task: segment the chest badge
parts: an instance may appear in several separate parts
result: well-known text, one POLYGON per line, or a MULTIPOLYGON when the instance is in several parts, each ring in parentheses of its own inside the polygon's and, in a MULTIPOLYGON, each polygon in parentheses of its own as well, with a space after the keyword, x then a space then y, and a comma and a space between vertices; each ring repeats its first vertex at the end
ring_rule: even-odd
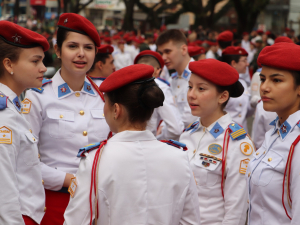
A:
POLYGON ((248 156, 252 154, 253 152, 253 148, 249 143, 245 142, 243 142, 242 144, 241 142, 240 149, 243 154, 248 156))
POLYGON ((220 153, 221 153, 222 149, 222 147, 220 145, 216 144, 211 144, 210 146, 209 144, 208 150, 211 154, 216 155, 220 153))
POLYGON ((246 174, 247 168, 250 161, 250 160, 248 157, 247 159, 241 160, 240 165, 239 172, 242 174, 246 174))
POLYGON ((12 130, 5 126, 4 126, 0 128, 0 144, 12 144, 12 130))
POLYGON ((200 154, 200 159, 201 163, 204 167, 208 167, 212 165, 216 167, 216 166, 223 160, 214 156, 209 155, 201 153, 200 154))

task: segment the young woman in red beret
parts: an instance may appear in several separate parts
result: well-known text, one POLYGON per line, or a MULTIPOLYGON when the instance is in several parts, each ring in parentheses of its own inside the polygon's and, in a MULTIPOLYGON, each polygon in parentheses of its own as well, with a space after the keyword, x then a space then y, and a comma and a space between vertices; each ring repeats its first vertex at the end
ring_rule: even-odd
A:
POLYGON ((57 71, 52 80, 46 80, 43 84, 43 88, 26 91, 26 100, 31 103, 31 107, 27 106, 27 110, 26 119, 31 123, 33 133, 40 138, 38 142, 41 164, 41 169, 46 195, 46 213, 41 225, 56 225, 63 224, 63 214, 69 201, 70 195, 68 191, 68 187, 78 168, 79 164, 79 160, 76 155, 79 148, 90 143, 106 139, 109 132, 109 128, 105 121, 103 114, 104 99, 103 94, 99 92, 98 88, 86 74, 93 64, 97 49, 100 45, 100 39, 97 31, 91 22, 79 15, 70 13, 66 13, 61 15, 58 22, 57 41, 55 48, 56 53, 61 62, 61 69, 57 71))
MULTIPOLYGON (((78 156, 82 158, 76 177, 77 189, 73 188, 74 196, 71 200, 65 213, 65 225, 82 224, 109 225, 134 224, 148 225, 153 224, 190 224, 195 225, 200 224, 200 218, 198 207, 196 184, 185 153, 181 150, 168 145, 157 140, 150 130, 146 130, 146 126, 155 108, 163 105, 164 97, 163 92, 156 84, 152 75, 154 71, 152 66, 141 64, 137 64, 122 69, 111 74, 100 86, 100 90, 105 92, 105 103, 104 110, 105 118, 111 129, 116 134, 106 141, 87 146, 79 151, 78 156)), ((169 144, 179 147, 180 142, 170 142, 169 144)))
POLYGON ((190 63, 189 68, 192 73, 189 82, 189 90, 187 94, 188 102, 193 115, 201 118, 189 126, 180 137, 180 142, 186 144, 188 149, 188 157, 197 183, 199 207, 202 225, 244 225, 246 220, 247 203, 246 186, 246 182, 244 176, 254 148, 252 143, 248 137, 246 131, 239 125, 233 121, 231 117, 224 109, 229 99, 239 97, 244 91, 242 84, 238 81, 239 75, 235 69, 227 64, 214 59, 206 59, 190 63))
MULTIPOLYGON (((23 91, 29 88, 37 88, 42 85, 43 73, 47 71, 42 61, 44 57, 44 51, 49 50, 49 45, 47 41, 43 36, 8 21, 0 21, 0 127, 0 178, 1 182, 0 191, 0 224, 15 225, 36 225, 40 223, 44 215, 45 197, 44 188, 42 184, 42 177, 39 165, 37 141, 39 140, 32 132, 32 126, 25 119, 22 113, 26 113, 26 107, 22 107, 19 97, 23 91)), ((30 103, 23 100, 23 106, 30 103)))
POLYGON ((299 161, 300 157, 300 147, 299 143, 300 137, 300 113, 299 109, 300 103, 300 46, 290 43, 283 42, 266 47, 261 51, 258 58, 258 62, 262 67, 260 74, 261 81, 260 92, 264 110, 276 113, 278 116, 270 125, 274 126, 265 135, 265 139, 262 145, 257 151, 249 164, 247 172, 247 181, 249 204, 248 225, 270 224, 293 225, 300 224, 300 179, 299 175, 300 167, 299 161))

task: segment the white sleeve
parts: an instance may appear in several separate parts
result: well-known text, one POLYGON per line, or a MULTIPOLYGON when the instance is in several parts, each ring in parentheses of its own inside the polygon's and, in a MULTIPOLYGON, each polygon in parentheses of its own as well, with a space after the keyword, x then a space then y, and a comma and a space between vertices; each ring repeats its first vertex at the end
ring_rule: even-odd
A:
MULTIPOLYGON (((291 193, 292 205, 292 215, 289 215, 292 217, 291 224, 294 225, 299 225, 300 223, 300 195, 299 191, 300 187, 300 179, 299 175, 300 171, 300 165, 299 161, 300 157, 300 143, 298 143, 295 148, 293 157, 292 161, 291 178, 291 184, 290 189, 291 193)), ((285 206, 289 209, 289 206, 286 202, 285 206)), ((287 194, 287 190, 285 187, 285 195, 287 194)), ((296 129, 300 129, 297 127, 296 125, 296 129)))

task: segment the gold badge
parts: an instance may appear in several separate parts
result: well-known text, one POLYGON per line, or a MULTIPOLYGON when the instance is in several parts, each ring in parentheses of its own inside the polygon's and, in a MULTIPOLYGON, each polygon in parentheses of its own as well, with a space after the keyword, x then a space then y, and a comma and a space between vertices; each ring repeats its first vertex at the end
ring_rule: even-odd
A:
POLYGON ((71 182, 69 186, 68 191, 73 199, 74 196, 77 188, 77 184, 76 177, 72 177, 74 178, 71 178, 71 182))
POLYGON ((222 147, 218 144, 211 144, 210 146, 209 144, 208 150, 211 154, 216 155, 220 153, 221 153, 222 149, 222 147))
POLYGON ((245 142, 243 142, 242 144, 241 142, 240 149, 243 154, 248 156, 252 154, 253 152, 253 148, 249 143, 245 142))
POLYGON ((24 114, 28 114, 30 111, 32 103, 29 99, 25 98, 22 102, 22 113, 24 114))
POLYGON ((5 126, 4 126, 0 128, 0 143, 3 144, 12 144, 12 130, 11 130, 5 126))
POLYGON ((247 159, 241 160, 240 165, 239 172, 242 174, 246 174, 247 168, 250 161, 250 160, 248 157, 247 159))

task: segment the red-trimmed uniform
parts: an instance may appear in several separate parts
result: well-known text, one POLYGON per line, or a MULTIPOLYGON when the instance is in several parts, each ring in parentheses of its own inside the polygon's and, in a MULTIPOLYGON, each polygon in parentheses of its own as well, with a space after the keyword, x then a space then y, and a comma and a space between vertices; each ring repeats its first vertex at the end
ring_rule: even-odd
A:
MULTIPOLYGON (((255 149, 246 132, 243 128, 234 122, 229 114, 226 114, 220 118, 208 127, 203 126, 199 120, 189 126, 180 137, 179 141, 187 145, 188 151, 188 157, 197 183, 199 207, 202 225, 244 225, 246 220, 247 203, 246 188, 246 184, 244 176, 249 162, 255 149)), ((235 85, 235 92, 231 93, 229 97, 237 97, 243 93, 243 86, 238 81, 238 72, 227 64, 213 59, 205 59, 199 61, 190 63, 190 69, 192 73, 200 76, 217 85, 235 85)))
MULTIPOLYGON (((300 147, 299 143, 300 125, 299 121, 300 115, 299 110, 287 117, 287 120, 280 124, 278 118, 271 123, 272 127, 265 135, 265 140, 252 159, 249 164, 246 176, 247 180, 249 201, 248 224, 253 225, 273 224, 290 225, 300 224, 300 196, 299 192, 300 186, 300 179, 299 175, 300 167, 299 161, 300 157, 300 147)), ((258 58, 258 63, 264 66, 268 66, 279 70, 300 71, 299 61, 300 57, 300 46, 290 43, 283 42, 266 47, 262 50, 258 58)))
MULTIPOLYGON (((38 142, 40 158, 40 166, 46 192, 46 204, 47 210, 41 225, 63 224, 63 214, 68 203, 70 196, 66 188, 62 188, 66 173, 76 174, 79 164, 79 160, 76 156, 77 149, 84 145, 103 139, 106 139, 109 132, 109 128, 104 118, 103 111, 104 102, 103 95, 89 77, 86 77, 81 91, 73 91, 63 79, 59 69, 51 80, 44 80, 42 89, 27 90, 25 98, 31 102, 31 108, 29 108, 25 116, 32 127, 33 134, 39 138, 38 142)), ((99 36, 94 26, 85 18, 79 15, 70 13, 61 14, 58 25, 62 28, 75 32, 88 34, 99 48, 100 43, 99 36)))
MULTIPOLYGON (((116 134, 106 142, 98 143, 94 146, 95 151, 89 151, 89 146, 80 150, 79 154, 82 158, 79 169, 76 175, 77 179, 77 188, 74 196, 71 200, 65 213, 65 225, 80 224, 89 224, 94 217, 96 210, 99 216, 95 225, 141 224, 145 225, 156 224, 191 224, 196 225, 200 224, 200 218, 198 207, 196 184, 185 152, 168 145, 157 140, 149 130, 139 131, 131 131, 127 130, 116 134), (98 190, 95 194, 93 190, 98 190), (95 202, 96 193, 97 198, 95 202)), ((100 86, 101 91, 108 92, 137 81, 142 82, 152 82, 153 67, 148 65, 136 64, 115 72, 108 77, 100 86)))
MULTIPOLYGON (((0 224, 15 225, 35 225, 40 223, 44 215, 45 205, 45 196, 41 172, 39 165, 38 149, 37 145, 38 139, 32 132, 32 125, 26 121, 23 114, 24 110, 20 101, 16 93, 4 84, 0 83, 0 150, 1 154, 0 161, 0 178, 1 182, 0 189, 0 224)), ((30 48, 40 46, 46 52, 49 48, 48 41, 41 35, 10 22, 6 21, 0 21, 0 37, 7 43, 22 48, 30 48)))

